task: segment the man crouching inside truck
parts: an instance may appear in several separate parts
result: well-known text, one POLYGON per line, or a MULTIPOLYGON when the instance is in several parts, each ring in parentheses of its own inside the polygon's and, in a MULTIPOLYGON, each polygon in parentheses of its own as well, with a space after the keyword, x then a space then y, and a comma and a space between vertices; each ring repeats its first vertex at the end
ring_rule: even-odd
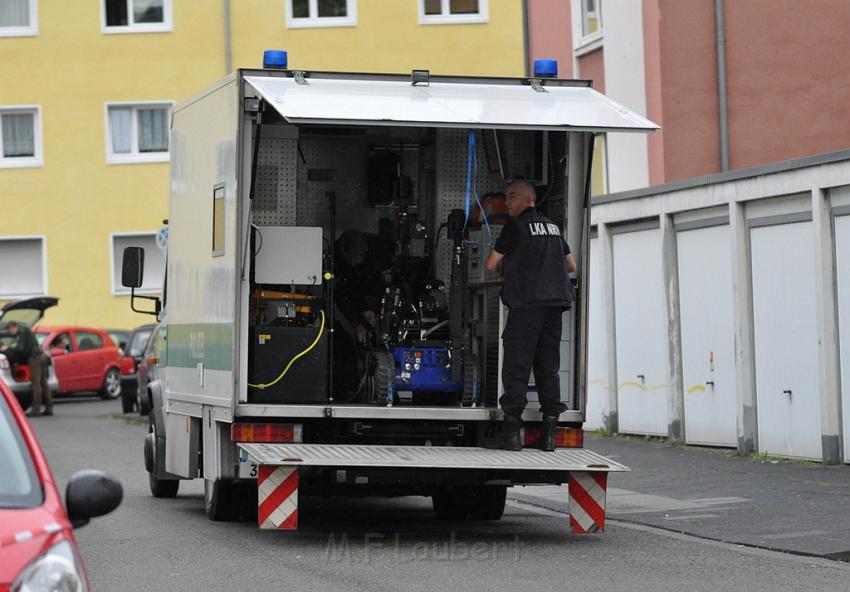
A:
POLYGON ((555 451, 555 433, 559 415, 568 408, 560 399, 559 369, 560 345, 563 312, 569 309, 574 299, 574 291, 568 273, 576 271, 576 264, 558 227, 535 208, 536 192, 531 183, 519 181, 509 184, 506 193, 506 206, 511 220, 503 230, 486 262, 487 269, 495 272, 501 263, 504 280, 500 297, 509 311, 503 335, 504 360, 502 370, 504 393, 500 400, 504 418, 501 432, 491 441, 484 443, 485 447, 517 451, 523 447, 520 438, 521 418, 526 406, 529 376, 533 368, 543 419, 541 446, 546 451, 555 451))

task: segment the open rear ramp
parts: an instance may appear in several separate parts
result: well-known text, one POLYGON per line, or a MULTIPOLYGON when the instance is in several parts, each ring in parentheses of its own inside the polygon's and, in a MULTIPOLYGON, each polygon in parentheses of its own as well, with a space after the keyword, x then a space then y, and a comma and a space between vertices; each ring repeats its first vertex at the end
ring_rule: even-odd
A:
POLYGON ((516 452, 465 447, 295 444, 239 443, 245 464, 257 465, 259 517, 260 528, 297 529, 299 475, 301 468, 313 467, 332 468, 342 471, 349 469, 383 469, 481 471, 496 474, 558 475, 568 483, 570 502, 570 519, 572 531, 576 533, 593 532, 604 529, 605 501, 608 473, 630 471, 627 467, 589 450, 564 448, 551 452, 529 449, 516 452))

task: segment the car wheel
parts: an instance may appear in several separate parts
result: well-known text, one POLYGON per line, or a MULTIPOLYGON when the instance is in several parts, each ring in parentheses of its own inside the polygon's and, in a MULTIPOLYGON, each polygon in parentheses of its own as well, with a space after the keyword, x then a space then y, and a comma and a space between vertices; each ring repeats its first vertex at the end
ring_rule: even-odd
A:
POLYGON ((24 392, 22 393, 16 393, 15 396, 22 409, 25 411, 32 405, 32 392, 24 392))
POLYGON ((114 368, 110 368, 107 372, 104 378, 103 386, 101 390, 101 397, 106 400, 118 398, 121 394, 121 381, 118 369, 114 368))
POLYGON ((131 397, 128 393, 122 392, 121 398, 122 400, 122 412, 126 414, 128 413, 132 413, 136 407, 136 403, 135 399, 131 397))

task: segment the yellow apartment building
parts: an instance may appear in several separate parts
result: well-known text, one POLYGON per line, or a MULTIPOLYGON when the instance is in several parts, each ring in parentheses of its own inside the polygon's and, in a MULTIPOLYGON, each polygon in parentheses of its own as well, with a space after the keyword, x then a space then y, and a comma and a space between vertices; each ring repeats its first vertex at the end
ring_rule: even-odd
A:
POLYGON ((165 252, 158 246, 158 234, 167 215, 169 108, 239 67, 261 67, 263 49, 288 49, 290 69, 408 72, 417 67, 437 73, 518 76, 526 73, 523 3, 518 0, 101 0, 70 2, 59 0, 0 0, 0 301, 47 294, 60 298, 60 305, 48 312, 44 323, 129 328, 150 320, 130 311, 127 292, 120 285, 120 258, 125 245, 144 245, 147 255, 146 292, 159 292, 165 252))

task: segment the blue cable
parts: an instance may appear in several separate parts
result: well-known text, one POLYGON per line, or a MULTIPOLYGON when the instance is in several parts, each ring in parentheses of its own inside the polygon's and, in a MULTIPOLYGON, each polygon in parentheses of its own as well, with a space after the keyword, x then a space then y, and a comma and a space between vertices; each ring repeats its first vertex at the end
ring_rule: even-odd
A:
POLYGON ((468 223, 470 214, 470 203, 472 179, 472 171, 475 152, 475 140, 474 131, 470 129, 468 137, 468 154, 467 173, 465 199, 465 220, 463 228, 465 229, 468 223))

